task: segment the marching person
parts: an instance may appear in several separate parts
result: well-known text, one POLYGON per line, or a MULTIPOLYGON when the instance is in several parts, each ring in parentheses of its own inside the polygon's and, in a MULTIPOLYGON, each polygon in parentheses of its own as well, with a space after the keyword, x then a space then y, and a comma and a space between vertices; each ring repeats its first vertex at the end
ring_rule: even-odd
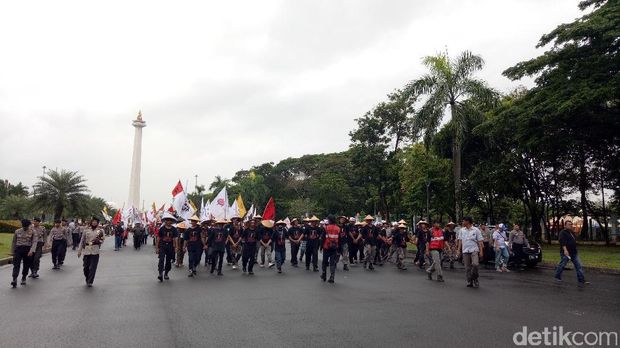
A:
POLYGON ((100 245, 104 242, 104 231, 99 226, 100 218, 94 217, 91 219, 90 228, 84 229, 77 253, 78 259, 84 254, 83 263, 83 271, 87 287, 92 287, 94 280, 99 260, 100 245))
POLYGON ((343 271, 349 271, 348 265, 349 263, 349 231, 350 227, 349 220, 346 216, 340 216, 339 219, 340 225, 339 238, 340 254, 340 258, 343 264, 343 271))
POLYGON ((141 222, 136 222, 132 230, 133 237, 133 241, 135 250, 140 250, 140 248, 143 242, 146 231, 143 226, 141 222))
POLYGON ((529 243, 524 232, 520 228, 519 224, 514 224, 513 229, 509 235, 509 245, 510 251, 514 254, 515 264, 515 269, 522 271, 524 269, 521 265, 525 259, 526 255, 523 249, 525 248, 529 248, 529 243))
POLYGON ((224 228, 228 221, 220 220, 216 222, 216 227, 210 230, 209 236, 207 242, 207 243, 211 257, 211 268, 210 273, 213 274, 217 265, 218 276, 222 276, 222 265, 225 251, 225 247, 228 237, 226 229, 224 228))
POLYGON ((72 250, 76 250, 78 246, 80 239, 80 233, 81 229, 80 226, 77 226, 76 222, 72 219, 68 226, 71 234, 72 240, 72 250))
POLYGON ((462 219, 462 224, 457 241, 457 248, 462 255, 466 271, 467 287, 479 288, 478 274, 479 262, 483 257, 483 238, 480 230, 473 225, 473 217, 467 216, 462 219))
POLYGON ((54 225, 50 231, 48 239, 49 244, 51 244, 51 250, 53 266, 53 269, 59 269, 61 265, 63 265, 66 253, 68 233, 67 229, 61 226, 61 220, 56 218, 54 225))
POLYGON ((231 232, 228 236, 228 245, 230 246, 231 256, 232 269, 237 271, 239 261, 242 256, 242 234, 241 223, 240 219, 233 219, 233 224, 231 232))
POLYGON ((326 275, 327 265, 329 265, 330 275, 328 282, 330 283, 334 283, 335 271, 338 260, 338 255, 342 254, 342 250, 340 240, 339 240, 341 229, 336 223, 336 217, 330 214, 327 219, 328 223, 324 230, 321 233, 321 247, 323 252, 321 280, 326 281, 326 275))
POLYGON ((313 270, 314 272, 318 272, 318 258, 319 240, 321 233, 321 229, 318 225, 319 221, 319 217, 313 216, 309 219, 310 225, 304 230, 304 238, 306 241, 306 255, 305 253, 306 260, 305 262, 306 266, 306 270, 310 270, 310 265, 312 262, 313 270))
POLYGON ((454 262, 458 260, 458 256, 456 232, 454 231, 455 223, 450 221, 444 228, 444 239, 446 259, 448 260, 450 269, 454 269, 454 262))
POLYGON ((589 285, 591 282, 586 281, 584 275, 583 268, 580 261, 577 249, 577 245, 572 221, 565 221, 563 230, 559 234, 560 253, 561 259, 560 263, 557 265, 554 276, 556 281, 561 282, 562 280, 562 273, 566 264, 570 261, 573 263, 576 273, 579 286, 589 285))
POLYGON ((184 248, 188 255, 188 277, 192 277, 197 275, 196 267, 200 264, 200 261, 203 249, 204 248, 201 236, 202 231, 198 224, 201 220, 195 215, 189 218, 191 225, 185 232, 183 237, 184 243, 184 248))
POLYGON ((267 254, 268 267, 270 268, 274 266, 274 264, 272 261, 272 240, 273 228, 274 224, 272 220, 261 220, 262 229, 260 231, 261 236, 259 244, 259 251, 261 259, 260 267, 263 268, 265 267, 265 254, 267 254))
POLYGON ((443 231, 440 227, 440 223, 437 221, 435 221, 427 239, 426 252, 427 257, 429 257, 431 263, 428 269, 426 270, 428 275, 428 280, 433 280, 432 275, 437 271, 437 281, 444 282, 443 278, 441 265, 442 255, 444 247, 444 238, 443 231))
POLYGON ((415 234, 415 238, 417 249, 416 257, 414 261, 419 267, 420 270, 424 270, 425 261, 426 247, 427 239, 429 231, 429 226, 428 222, 424 220, 420 220, 417 224, 417 228, 415 234))
POLYGON ((401 224, 397 226, 397 230, 392 234, 392 245, 395 249, 397 257, 397 268, 401 270, 405 270, 407 269, 404 263, 405 258, 407 249, 407 242, 409 238, 407 230, 407 226, 405 224, 401 224))
MULTIPOLYGON (((360 230, 364 223, 352 221, 353 225, 349 230, 349 236, 351 243, 351 248, 349 254, 349 260, 351 264, 358 264, 358 259, 359 251, 363 249, 363 239, 361 235, 360 230)), ((350 219, 355 220, 355 217, 350 219)), ((361 262, 361 257, 359 261, 361 262)))
POLYGON ((306 232, 306 231, 309 226, 309 218, 305 217, 307 218, 302 219, 303 223, 301 227, 302 237, 300 245, 299 255, 299 262, 303 262, 303 259, 306 254, 307 245, 306 232))
POLYGON ((185 255, 185 251, 183 247, 184 243, 183 238, 185 232, 188 227, 185 221, 181 221, 183 222, 177 223, 176 227, 178 231, 178 242, 176 246, 175 253, 175 267, 179 268, 184 266, 183 265, 185 255))
POLYGON ((121 247, 122 243, 122 238, 124 231, 123 224, 122 220, 114 225, 113 232, 115 240, 115 251, 119 251, 121 247))
POLYGON ((298 256, 300 249, 301 244, 303 240, 303 234, 301 229, 299 226, 299 220, 295 217, 291 222, 291 227, 288 231, 289 239, 291 247, 291 265, 296 268, 298 265, 299 259, 298 261, 298 256))
POLYGON ((37 244, 36 248, 31 265, 31 274, 28 276, 34 278, 39 278, 38 271, 40 267, 40 261, 45 243, 47 239, 48 234, 44 226, 40 224, 41 220, 37 217, 35 217, 31 227, 37 235, 37 244))
POLYGON ((158 255, 158 279, 161 283, 164 279, 168 280, 169 278, 168 274, 171 269, 171 266, 175 256, 175 251, 178 247, 178 240, 179 234, 178 229, 172 225, 177 220, 169 212, 165 212, 162 217, 163 223, 158 232, 155 251, 158 255))
POLYGON ((371 215, 367 215, 364 220, 366 225, 362 227, 361 235, 364 240, 364 267, 366 270, 367 266, 369 270, 374 270, 373 264, 375 257, 377 241, 379 235, 379 231, 373 223, 374 219, 371 215))
POLYGON ((11 253, 13 257, 12 263, 13 265, 11 288, 16 288, 17 284, 17 278, 20 272, 20 267, 23 262, 21 285, 26 285, 26 279, 31 265, 32 259, 37 247, 37 234, 31 227, 31 221, 25 219, 21 221, 22 228, 16 230, 13 237, 11 249, 11 253))
POLYGON ((242 253, 242 263, 243 273, 245 274, 247 270, 249 275, 253 275, 253 268, 255 261, 257 246, 258 234, 256 228, 256 220, 253 219, 249 221, 249 227, 243 230, 242 235, 243 244, 242 253))
POLYGON ((286 257, 286 242, 288 235, 286 229, 286 222, 280 220, 275 224, 276 228, 272 236, 272 243, 275 254, 276 265, 278 273, 282 273, 282 265, 284 264, 286 257))

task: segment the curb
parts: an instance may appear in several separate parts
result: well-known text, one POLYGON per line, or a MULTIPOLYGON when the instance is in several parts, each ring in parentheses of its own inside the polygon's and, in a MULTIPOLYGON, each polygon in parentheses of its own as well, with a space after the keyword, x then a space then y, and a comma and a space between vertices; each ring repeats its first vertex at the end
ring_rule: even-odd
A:
MULTIPOLYGON (((8 257, 6 258, 0 259, 0 266, 5 266, 3 265, 11 264, 13 259, 12 257, 8 257)), ((50 252, 51 250, 51 248, 47 248, 42 251, 42 254, 45 254, 50 252)))

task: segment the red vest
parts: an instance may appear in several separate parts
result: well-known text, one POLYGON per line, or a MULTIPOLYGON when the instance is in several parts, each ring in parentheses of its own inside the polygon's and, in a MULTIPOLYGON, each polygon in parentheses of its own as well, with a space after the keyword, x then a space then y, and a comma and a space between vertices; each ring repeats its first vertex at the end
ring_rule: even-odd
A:
POLYGON ((431 239, 429 245, 429 249, 434 250, 442 250, 444 247, 444 242, 443 231, 440 229, 432 229, 431 234, 431 239))
POLYGON ((334 250, 338 248, 339 242, 339 238, 340 228, 336 225, 328 225, 326 228, 326 232, 324 241, 323 242, 323 249, 326 250, 334 250))

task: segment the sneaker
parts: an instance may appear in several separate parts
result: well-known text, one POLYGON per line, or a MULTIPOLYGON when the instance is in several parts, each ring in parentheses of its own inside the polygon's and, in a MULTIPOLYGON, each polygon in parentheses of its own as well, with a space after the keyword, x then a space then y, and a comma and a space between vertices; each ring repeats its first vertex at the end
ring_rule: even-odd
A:
POLYGON ((344 271, 349 271, 348 265, 344 265, 343 268, 344 271))
POLYGON ((223 276, 223 273, 222 272, 218 272, 217 275, 219 276, 223 276))
POLYGON ((160 281, 158 282, 163 282, 163 278, 162 275, 160 275, 156 278, 160 281))
POLYGON ((473 281, 473 286, 474 288, 478 288, 479 287, 479 283, 477 279, 473 281))
POLYGON ((321 280, 325 282, 326 280, 326 273, 322 273, 320 277, 321 280))
POLYGON ((443 277, 442 276, 438 276, 437 281, 440 282, 444 282, 443 277))
POLYGON ((254 273, 252 272, 247 273, 250 275, 254 275, 254 273))
POLYGON ((233 265, 232 268, 233 270, 237 270, 237 266, 235 265, 233 265))
POLYGON ((276 265, 274 263, 269 263, 268 268, 272 268, 276 265))
POLYGON ((189 273, 188 276, 189 277, 193 277, 193 273, 189 273))
POLYGON ((335 276, 331 275, 328 281, 328 283, 334 283, 334 277, 335 276))
POLYGON ((169 280, 169 278, 168 274, 165 274, 164 277, 165 280, 169 280))
POLYGON ((92 287, 92 283, 87 283, 87 287, 91 288, 92 287))
POLYGON ((196 270, 193 270, 192 272, 194 276, 198 274, 197 273, 196 270))
POLYGON ((503 270, 499 268, 495 270, 497 271, 496 272, 502 273, 503 271, 503 270))
POLYGON ((318 268, 314 268, 313 271, 315 272, 319 272, 319 269, 318 268))
POLYGON ((277 273, 281 274, 282 272, 282 270, 280 269, 278 269, 277 273))
POLYGON ((509 273, 511 272, 505 267, 501 269, 504 271, 502 272, 509 273))
POLYGON ((12 281, 11 283, 11 287, 14 288, 16 288, 17 284, 17 282, 16 281, 12 281))
POLYGON ((260 264, 260 268, 265 268, 265 265, 264 264, 260 264))
POLYGON ((467 283, 466 287, 471 287, 469 288, 473 287, 473 283, 471 281, 467 283))
POLYGON ((368 267, 369 270, 374 270, 374 267, 372 263, 370 263, 368 267))
POLYGON ((562 279, 555 277, 554 276, 554 280, 557 282, 562 282, 562 279))

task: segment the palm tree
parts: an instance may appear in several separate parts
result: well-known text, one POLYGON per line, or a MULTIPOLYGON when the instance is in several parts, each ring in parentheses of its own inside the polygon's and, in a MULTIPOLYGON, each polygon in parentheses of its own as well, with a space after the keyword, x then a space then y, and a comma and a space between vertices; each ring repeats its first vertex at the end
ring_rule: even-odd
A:
POLYGON ((426 95, 427 99, 414 120, 414 130, 417 134, 423 130, 425 142, 428 144, 437 131, 443 119, 447 106, 450 106, 450 113, 451 121, 454 131, 452 142, 453 168, 455 199, 455 219, 459 221, 461 210, 460 194, 461 190, 461 147, 467 118, 472 112, 476 112, 476 105, 493 105, 498 97, 498 93, 488 87, 485 82, 472 76, 477 71, 482 69, 484 62, 480 56, 465 51, 454 60, 450 60, 446 52, 433 56, 426 56, 423 60, 423 64, 428 68, 429 72, 418 79, 411 82, 407 87, 410 92, 421 95, 426 95))
POLYGON ((53 210, 55 219, 61 218, 65 208, 69 208, 73 211, 79 211, 80 205, 85 203, 87 196, 85 195, 88 190, 86 185, 84 184, 86 180, 76 172, 62 170, 61 172, 54 170, 49 170, 47 173, 39 177, 39 182, 33 186, 34 193, 33 196, 35 206, 42 209, 53 210))
POLYGON ((219 175, 218 174, 215 178, 215 180, 210 184, 209 189, 211 191, 218 191, 220 190, 229 184, 230 180, 228 179, 224 179, 219 175))

